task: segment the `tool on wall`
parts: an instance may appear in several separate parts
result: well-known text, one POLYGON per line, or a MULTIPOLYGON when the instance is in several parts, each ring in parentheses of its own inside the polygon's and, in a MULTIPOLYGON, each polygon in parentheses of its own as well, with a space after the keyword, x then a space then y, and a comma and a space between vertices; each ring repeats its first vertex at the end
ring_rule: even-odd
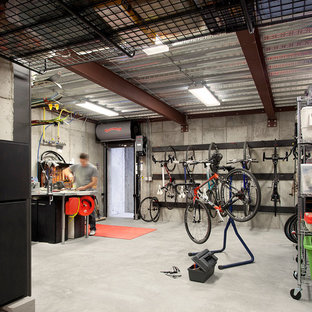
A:
POLYGON ((279 157, 279 155, 277 149, 277 142, 275 138, 275 141, 274 152, 271 157, 266 157, 265 151, 263 154, 263 161, 268 160, 272 160, 273 164, 274 172, 274 177, 272 183, 272 190, 271 199, 274 203, 274 214, 276 217, 277 213, 277 203, 280 203, 280 195, 278 191, 279 177, 279 175, 277 171, 278 161, 280 160, 284 161, 288 161, 289 156, 288 152, 285 153, 285 157, 279 157))

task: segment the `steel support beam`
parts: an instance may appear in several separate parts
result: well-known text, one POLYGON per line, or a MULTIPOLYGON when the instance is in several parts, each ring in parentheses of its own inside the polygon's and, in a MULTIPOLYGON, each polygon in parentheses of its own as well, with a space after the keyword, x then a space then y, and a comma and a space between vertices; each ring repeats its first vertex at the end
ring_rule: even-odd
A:
POLYGON ((247 62, 250 71, 254 81, 260 97, 264 107, 264 110, 268 117, 268 119, 275 119, 275 114, 274 101, 267 70, 263 51, 262 47, 259 33, 257 27, 252 35, 246 30, 236 32, 236 34, 247 62))
POLYGON ((187 125, 186 116, 172 107, 151 95, 106 68, 95 62, 90 62, 88 63, 80 64, 66 67, 66 68, 79 75, 129 100, 138 104, 163 116, 167 119, 174 121, 182 125, 187 125))

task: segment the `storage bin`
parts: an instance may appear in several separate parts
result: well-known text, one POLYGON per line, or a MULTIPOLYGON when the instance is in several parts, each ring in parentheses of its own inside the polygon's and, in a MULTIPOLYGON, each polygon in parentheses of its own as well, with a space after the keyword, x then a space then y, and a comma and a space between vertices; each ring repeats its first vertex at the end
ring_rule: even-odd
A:
POLYGON ((312 142, 312 107, 303 107, 301 111, 301 123, 302 139, 307 142, 312 142))
POLYGON ((312 194, 312 164, 301 164, 301 194, 305 194, 307 195, 312 194))
POLYGON ((308 258, 309 260, 310 268, 310 272, 311 278, 312 280, 312 236, 305 236, 304 239, 304 248, 306 249, 308 258))
POLYGON ((217 262, 218 258, 211 252, 207 249, 205 249, 205 250, 199 253, 191 259, 194 261, 194 264, 188 268, 189 275, 189 279, 192 281, 204 283, 213 275, 215 266, 217 262))
POLYGON ((312 213, 310 212, 306 212, 304 216, 305 223, 306 227, 308 230, 308 231, 312 232, 312 213))

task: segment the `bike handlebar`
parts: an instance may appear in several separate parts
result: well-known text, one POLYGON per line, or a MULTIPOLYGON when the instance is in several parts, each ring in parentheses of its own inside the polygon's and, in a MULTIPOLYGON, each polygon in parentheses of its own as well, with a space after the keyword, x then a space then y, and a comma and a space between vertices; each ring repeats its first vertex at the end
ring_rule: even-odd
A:
POLYGON ((228 161, 227 164, 243 163, 245 162, 247 163, 251 162, 256 163, 260 162, 256 159, 248 158, 250 159, 233 159, 228 161))
POLYGON ((285 153, 285 157, 278 157, 278 155, 275 156, 274 153, 271 157, 267 157, 265 152, 263 152, 263 161, 268 160, 281 160, 285 161, 284 160, 288 161, 289 156, 288 152, 285 153))
POLYGON ((152 155, 152 160, 155 164, 158 163, 164 164, 165 163, 170 163, 168 162, 172 163, 176 163, 174 159, 174 157, 170 157, 169 155, 169 159, 165 160, 155 160, 157 159, 153 156, 155 155, 152 155))

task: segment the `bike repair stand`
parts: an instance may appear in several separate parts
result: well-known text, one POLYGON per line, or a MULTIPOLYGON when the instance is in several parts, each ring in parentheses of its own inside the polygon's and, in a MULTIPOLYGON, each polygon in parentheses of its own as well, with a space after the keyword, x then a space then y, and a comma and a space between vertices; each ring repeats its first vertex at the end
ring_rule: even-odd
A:
MULTIPOLYGON (((235 233, 235 234, 249 255, 251 259, 244 261, 238 262, 225 265, 220 265, 217 267, 221 270, 244 265, 250 264, 254 262, 254 256, 253 254, 239 233, 236 226, 235 221, 231 218, 229 218, 229 219, 224 230, 224 234, 223 245, 222 249, 218 250, 211 251, 212 254, 219 253, 223 252, 226 248, 227 242, 227 233, 230 226, 231 224, 235 233)), ((189 256, 193 256, 197 254, 198 253, 189 253, 189 256)))
POLYGON ((232 218, 229 218, 229 219, 224 230, 224 236, 223 245, 222 249, 212 251, 212 253, 219 253, 223 252, 226 248, 227 240, 227 232, 231 224, 235 233, 235 234, 251 258, 248 260, 234 263, 225 265, 220 265, 217 267, 221 270, 234 267, 245 265, 249 264, 254 262, 254 256, 241 236, 238 231, 235 222, 232 218))

